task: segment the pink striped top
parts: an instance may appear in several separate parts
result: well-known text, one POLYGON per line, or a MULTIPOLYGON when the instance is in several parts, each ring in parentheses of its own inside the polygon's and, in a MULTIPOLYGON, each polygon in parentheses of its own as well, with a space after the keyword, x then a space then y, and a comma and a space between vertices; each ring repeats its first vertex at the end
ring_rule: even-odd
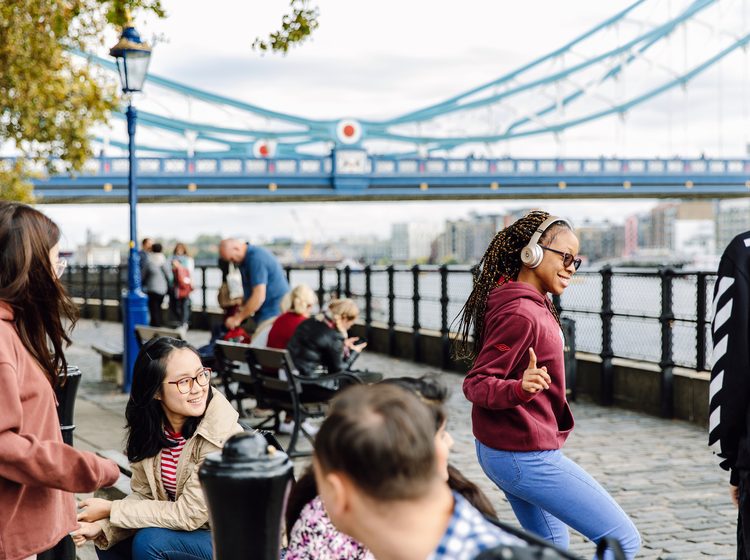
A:
POLYGON ((171 432, 165 428, 165 435, 168 440, 177 444, 175 447, 166 447, 162 449, 161 456, 161 470, 162 482, 170 500, 174 502, 176 491, 176 475, 178 460, 187 440, 180 434, 171 432))

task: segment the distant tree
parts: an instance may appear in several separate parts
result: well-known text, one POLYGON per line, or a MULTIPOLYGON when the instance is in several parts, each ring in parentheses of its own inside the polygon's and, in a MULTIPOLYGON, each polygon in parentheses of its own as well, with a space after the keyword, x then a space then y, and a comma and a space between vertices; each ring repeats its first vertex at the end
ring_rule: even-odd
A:
POLYGON ((93 79, 91 67, 71 54, 68 49, 77 48, 84 50, 101 42, 104 28, 107 24, 121 25, 125 22, 127 9, 151 11, 161 18, 165 15, 159 0, 69 0, 63 1, 3 0, 0 5, 0 144, 11 144, 19 155, 15 163, 0 168, 0 198, 33 201, 33 194, 28 180, 33 162, 39 162, 52 171, 52 159, 60 159, 66 172, 79 170, 91 153, 89 131, 92 126, 105 120, 107 113, 115 107, 117 100, 117 88, 113 81, 109 83, 93 79))

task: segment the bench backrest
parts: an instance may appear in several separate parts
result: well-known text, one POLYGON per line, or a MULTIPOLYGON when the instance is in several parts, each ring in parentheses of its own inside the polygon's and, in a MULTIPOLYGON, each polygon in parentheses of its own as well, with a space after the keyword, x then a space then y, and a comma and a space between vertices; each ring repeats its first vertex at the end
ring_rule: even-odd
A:
POLYGON ((291 403, 297 401, 302 388, 295 379, 296 371, 287 350, 283 349, 261 348, 248 348, 246 355, 251 375, 255 379, 256 395, 260 400, 266 400, 270 404, 282 402, 287 402, 291 403))
POLYGON ((225 360, 245 363, 247 359, 247 350, 251 347, 247 344, 227 341, 216 341, 215 346, 215 350, 216 354, 221 356, 221 358, 225 360))
POLYGON ((238 381, 244 384, 248 387, 255 384, 253 378, 246 372, 239 371, 247 362, 247 352, 250 347, 248 344, 225 341, 216 341, 214 349, 217 367, 217 372, 224 382, 238 381))
POLYGON ((140 346, 151 339, 164 336, 174 338, 179 340, 183 340, 183 330, 164 327, 153 327, 146 325, 136 325, 135 328, 136 338, 140 346))

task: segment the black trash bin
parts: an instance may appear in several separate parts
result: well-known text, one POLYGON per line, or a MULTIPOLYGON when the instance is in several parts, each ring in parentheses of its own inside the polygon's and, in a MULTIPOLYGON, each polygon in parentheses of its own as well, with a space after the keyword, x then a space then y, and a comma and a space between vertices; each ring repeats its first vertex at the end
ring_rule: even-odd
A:
POLYGON ((57 411, 64 442, 69 445, 73 445, 73 432, 75 428, 74 419, 74 413, 75 401, 82 374, 79 368, 75 366, 67 366, 67 378, 63 381, 64 376, 60 373, 60 383, 55 389, 56 396, 58 401, 57 411))
POLYGON ((566 391, 568 401, 575 401, 576 397, 576 384, 577 368, 575 334, 575 320, 564 317, 561 322, 564 338, 564 360, 566 380, 566 391))
POLYGON ((241 433, 233 436, 225 443, 222 453, 208 454, 199 471, 199 478, 205 494, 208 507, 212 536, 214 558, 218 560, 277 560, 280 556, 282 519, 293 476, 293 466, 287 455, 273 446, 259 433, 241 433))
MULTIPOLYGON (((74 411, 75 401, 82 374, 79 368, 75 366, 67 366, 67 377, 61 373, 59 377, 60 382, 55 388, 55 392, 58 403, 57 409, 58 417, 61 427, 63 441, 69 445, 73 446, 73 432, 75 428, 74 419, 74 411)), ((59 543, 52 548, 37 555, 37 560, 76 560, 76 548, 70 536, 65 536, 59 543)))

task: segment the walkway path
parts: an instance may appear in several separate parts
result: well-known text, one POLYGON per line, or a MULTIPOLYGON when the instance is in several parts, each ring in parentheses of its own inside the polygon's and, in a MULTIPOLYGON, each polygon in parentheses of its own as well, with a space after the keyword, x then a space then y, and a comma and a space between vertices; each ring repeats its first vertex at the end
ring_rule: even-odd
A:
MULTIPOLYGON (((735 557, 735 537, 736 511, 730 502, 727 489, 728 475, 720 470, 707 447, 705 430, 684 422, 665 420, 616 408, 605 408, 589 403, 573 403, 576 427, 565 448, 567 455, 581 464, 606 487, 634 520, 643 537, 642 559, 701 559, 729 560, 735 557)), ((101 381, 99 357, 89 347, 95 341, 121 339, 120 324, 81 321, 74 332, 74 344, 68 351, 69 362, 80 367, 84 374, 76 407, 75 445, 85 449, 122 449, 124 410, 127 399, 112 384, 101 381)), ((443 371, 441 375, 451 392, 449 403, 449 429, 456 442, 452 452, 452 462, 491 496, 502 520, 515 522, 515 518, 504 497, 484 475, 476 460, 470 422, 470 406, 461 393, 461 376, 443 371)), ((365 352, 357 365, 392 375, 417 376, 437 370, 416 364, 365 352)), ((593 546, 575 532, 571 539, 571 549, 585 558, 593 556, 593 546)), ((208 341, 206 332, 189 332, 188 339, 198 346, 208 341)), ((295 465, 297 470, 302 469, 308 460, 300 458, 295 465)), ((93 550, 83 549, 81 557, 92 558, 93 550)))

